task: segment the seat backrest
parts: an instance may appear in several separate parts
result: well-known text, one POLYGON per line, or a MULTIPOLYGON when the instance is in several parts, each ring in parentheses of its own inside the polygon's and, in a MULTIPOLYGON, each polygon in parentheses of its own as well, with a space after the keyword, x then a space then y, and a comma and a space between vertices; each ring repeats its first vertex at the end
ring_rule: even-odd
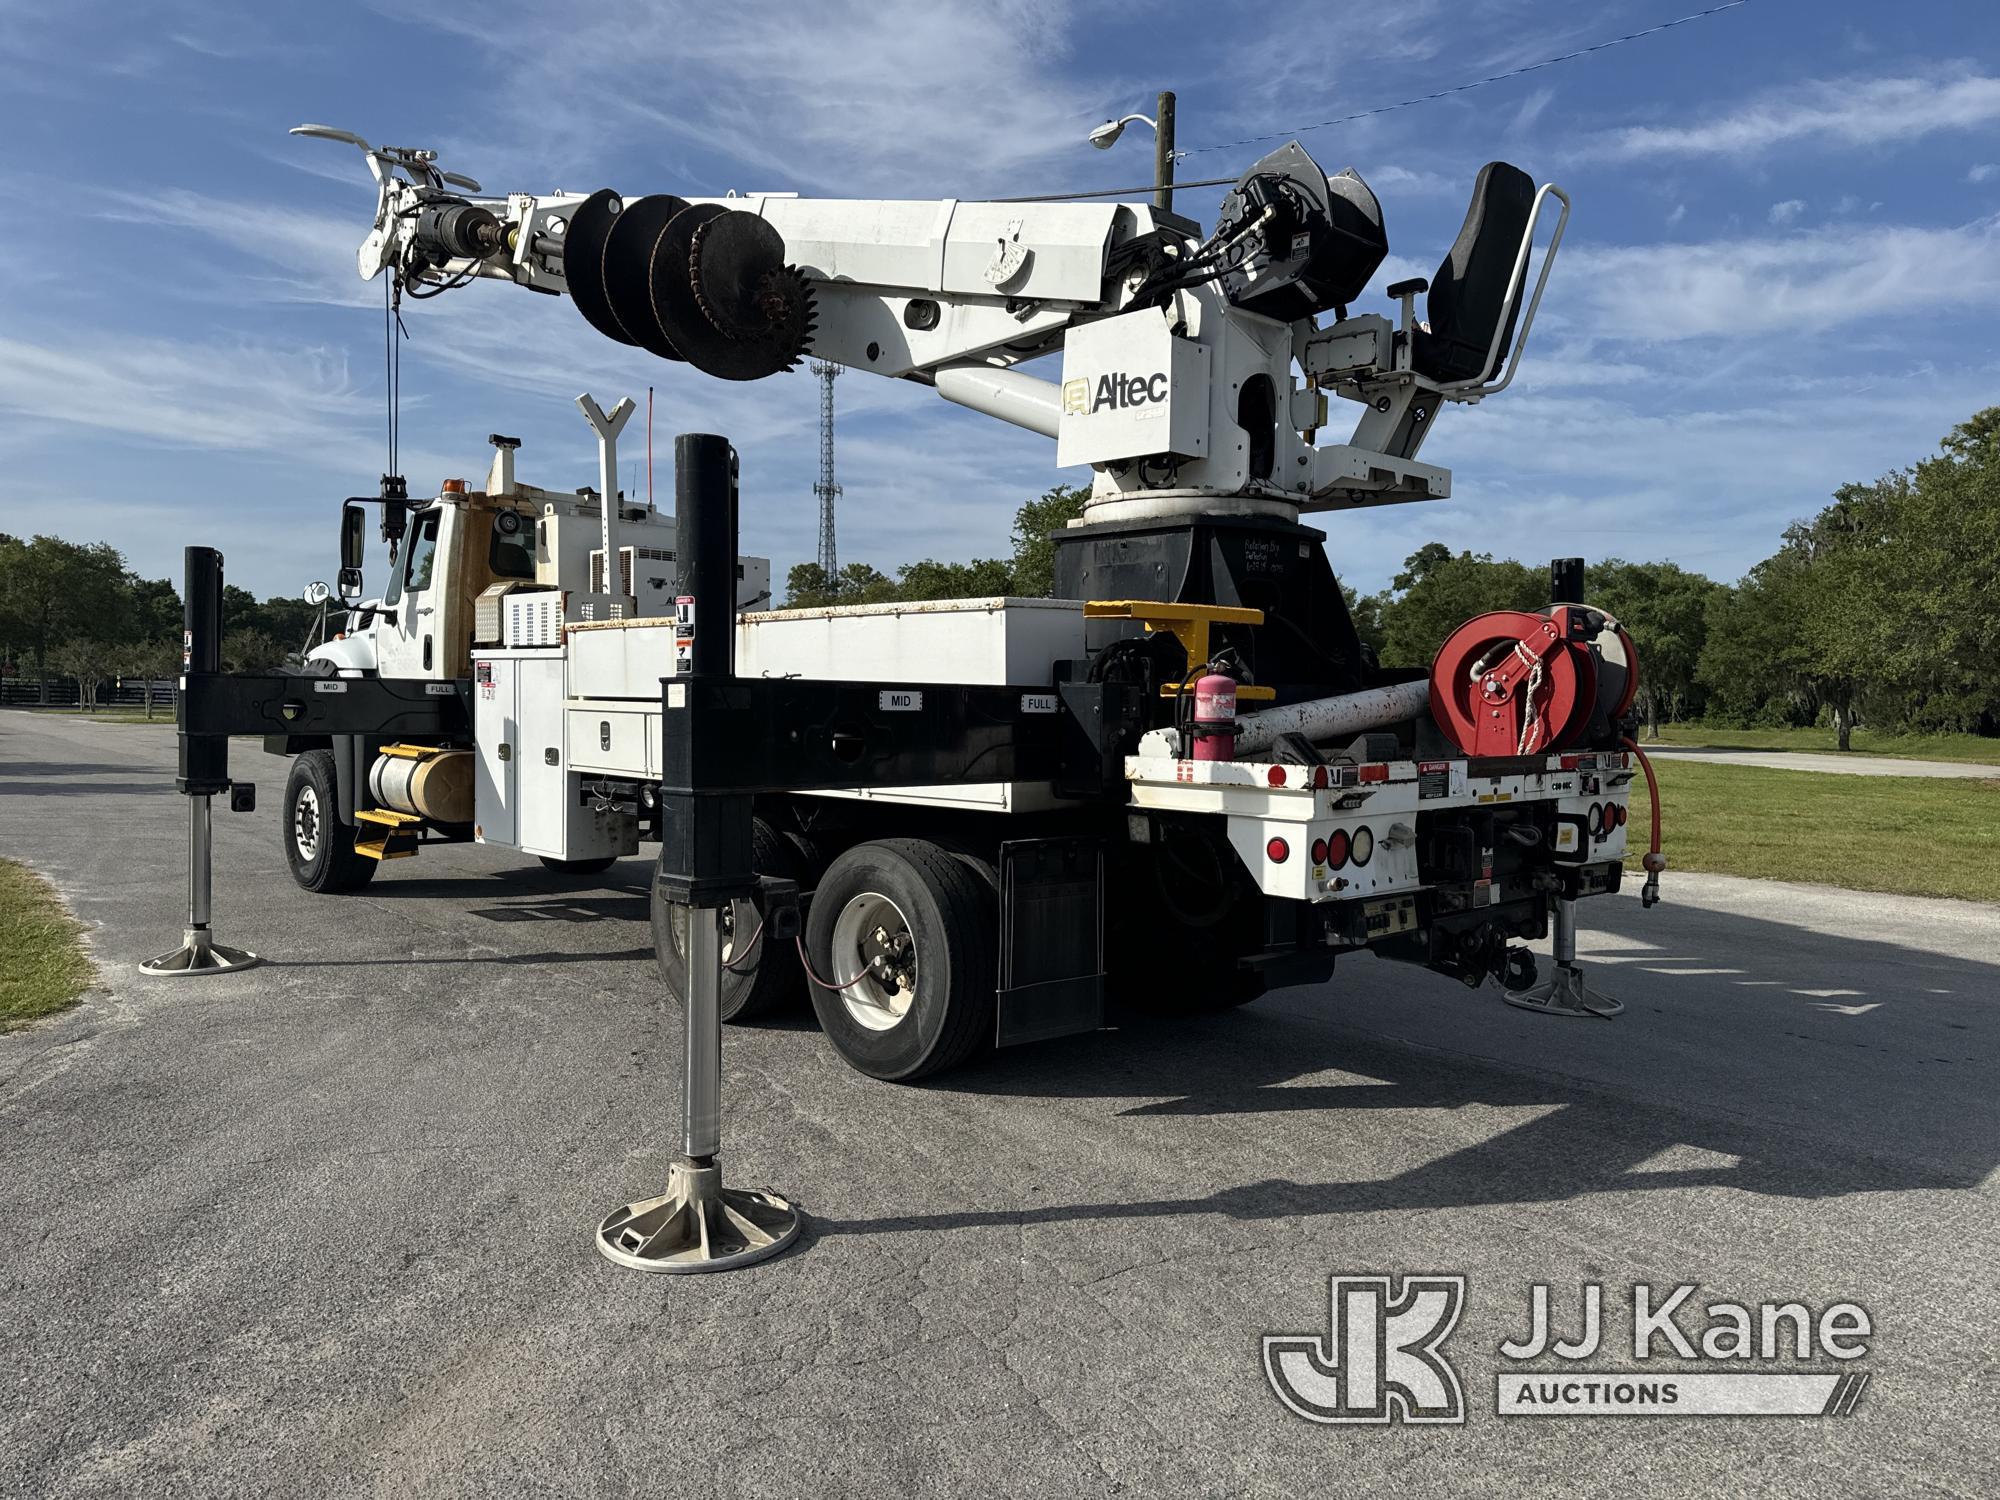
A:
POLYGON ((1503 367, 1510 347, 1520 298, 1508 299, 1508 287, 1536 197, 1533 179, 1511 164, 1495 161, 1481 168, 1461 231, 1431 283, 1427 303, 1430 337, 1422 340, 1415 362, 1425 373, 1442 382, 1474 379, 1484 370, 1497 326, 1502 329, 1494 373, 1503 367))

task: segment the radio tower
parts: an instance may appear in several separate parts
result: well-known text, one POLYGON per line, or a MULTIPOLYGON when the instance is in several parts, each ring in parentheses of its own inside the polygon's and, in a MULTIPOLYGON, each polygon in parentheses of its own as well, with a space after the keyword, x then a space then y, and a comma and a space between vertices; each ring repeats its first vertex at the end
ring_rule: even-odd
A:
POLYGON ((814 361, 809 368, 820 381, 820 476, 813 489, 819 503, 818 564, 829 588, 833 587, 838 575, 835 523, 835 503, 842 490, 835 480, 834 453, 834 417, 833 384, 842 367, 830 361, 814 361))

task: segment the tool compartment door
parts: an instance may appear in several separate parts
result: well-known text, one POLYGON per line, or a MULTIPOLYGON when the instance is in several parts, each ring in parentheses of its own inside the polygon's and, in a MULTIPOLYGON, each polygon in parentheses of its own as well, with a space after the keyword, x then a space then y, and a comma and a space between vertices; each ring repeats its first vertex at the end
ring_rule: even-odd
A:
POLYGON ((518 842, 518 731, 519 713, 517 660, 497 653, 477 656, 473 663, 473 713, 476 748, 475 811, 475 838, 480 842, 512 847, 518 842))

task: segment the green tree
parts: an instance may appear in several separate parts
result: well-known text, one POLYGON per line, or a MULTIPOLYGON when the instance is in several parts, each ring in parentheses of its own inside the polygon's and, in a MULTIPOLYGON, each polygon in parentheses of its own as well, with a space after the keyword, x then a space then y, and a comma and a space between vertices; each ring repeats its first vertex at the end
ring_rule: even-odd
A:
POLYGON ((1586 600, 1615 617, 1633 638, 1640 672, 1637 705, 1657 739, 1660 722, 1692 717, 1699 686, 1697 670, 1707 635, 1710 602, 1724 586, 1669 562, 1629 563, 1613 559, 1590 567, 1586 575, 1586 600))
POLYGON ((1431 542, 1412 553, 1378 606, 1381 639, 1380 656, 1384 666, 1427 667, 1451 632, 1474 616, 1494 610, 1539 610, 1549 601, 1546 574, 1512 560, 1495 560, 1489 553, 1453 552, 1442 543, 1431 542))
POLYGON ((1024 503, 1017 511, 1012 531, 1013 558, 1011 583, 1006 591, 1021 597, 1052 597, 1054 593, 1055 536, 1082 515, 1090 488, 1059 483, 1037 498, 1024 503))
POLYGON ((80 545, 51 536, 37 536, 27 543, 9 537, 0 552, 0 613, 19 652, 32 656, 36 678, 45 678, 53 647, 73 635, 85 635, 109 644, 123 639, 129 629, 131 601, 122 557, 106 543, 80 545))
POLYGON ((822 608, 834 603, 835 587, 817 561, 798 563, 788 570, 786 584, 786 608, 822 608))
POLYGON ((138 679, 145 684, 144 693, 145 716, 149 719, 154 718, 153 682, 174 680, 178 675, 182 657, 181 646, 174 639, 157 639, 127 645, 118 652, 115 659, 115 670, 122 676, 138 679))
POLYGON ((232 672, 249 672, 266 671, 282 664, 287 654, 285 645, 267 633, 252 629, 225 630, 221 646, 222 670, 232 672))
POLYGON ((48 651, 47 660, 59 673, 77 681, 79 708, 92 711, 97 707, 99 691, 103 681, 116 673, 121 647, 96 636, 75 633, 62 636, 48 651))
POLYGON ((1012 564, 1000 559, 976 559, 968 563, 947 563, 927 559, 901 567, 895 596, 899 601, 917 601, 1004 596, 1016 593, 1012 564))

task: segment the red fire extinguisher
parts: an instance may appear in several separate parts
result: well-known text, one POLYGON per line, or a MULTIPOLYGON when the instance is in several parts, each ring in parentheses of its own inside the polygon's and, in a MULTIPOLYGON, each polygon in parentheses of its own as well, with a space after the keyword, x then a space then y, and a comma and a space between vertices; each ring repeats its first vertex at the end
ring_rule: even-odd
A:
POLYGON ((1193 758, 1198 761, 1230 761, 1234 759, 1238 681, 1231 677, 1214 671, 1202 676, 1195 685, 1193 703, 1193 758))

